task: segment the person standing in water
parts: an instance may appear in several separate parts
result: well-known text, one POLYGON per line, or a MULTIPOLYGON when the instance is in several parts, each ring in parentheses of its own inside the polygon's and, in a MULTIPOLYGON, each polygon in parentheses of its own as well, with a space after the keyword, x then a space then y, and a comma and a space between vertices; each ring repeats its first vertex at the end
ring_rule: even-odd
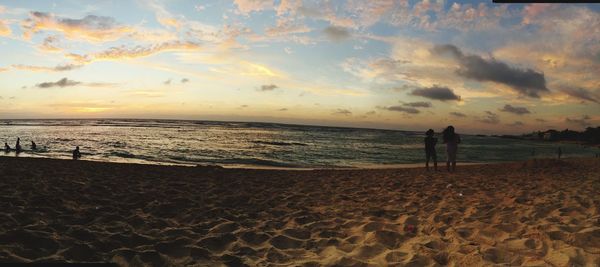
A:
POLYGON ((430 128, 426 133, 426 138, 424 139, 426 156, 426 168, 429 172, 429 165, 430 159, 433 159, 434 166, 434 170, 437 171, 437 158, 436 151, 435 147, 437 143, 437 138, 434 138, 434 131, 430 128))
POLYGON ((558 147, 557 153, 558 155, 558 159, 561 159, 562 154, 562 150, 561 147, 558 147))
POLYGON ((11 152, 10 151, 11 149, 7 142, 5 142, 5 146, 4 149, 5 153, 11 152))
POLYGON ((16 153, 22 152, 21 151, 22 149, 20 143, 20 139, 18 136, 17 141, 15 147, 15 149, 16 153))
POLYGON ((450 172, 454 172, 456 168, 456 157, 458 146, 461 142, 460 135, 456 134, 453 126, 448 126, 443 132, 443 141, 446 145, 447 155, 447 170, 450 172))
POLYGON ((75 151, 74 149, 72 153, 73 155, 73 159, 76 159, 74 160, 81 158, 81 154, 79 148, 79 146, 76 146, 75 151))
POLYGON ((36 150, 37 148, 36 143, 33 141, 31 141, 31 150, 36 150))

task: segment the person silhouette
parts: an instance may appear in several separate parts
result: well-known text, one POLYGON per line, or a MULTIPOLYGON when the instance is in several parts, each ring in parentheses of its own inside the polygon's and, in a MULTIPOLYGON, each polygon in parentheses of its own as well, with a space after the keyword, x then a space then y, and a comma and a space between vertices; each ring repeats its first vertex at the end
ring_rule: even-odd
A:
POLYGON ((430 159, 433 159, 434 166, 434 170, 437 171, 437 158, 436 151, 435 147, 437 143, 437 138, 434 138, 434 131, 433 129, 429 129, 426 133, 426 137, 424 139, 425 146, 426 160, 426 169, 429 170, 429 165, 430 159))
POLYGON ((33 141, 31 141, 31 150, 36 150, 37 148, 36 143, 33 141))
POLYGON ((557 153, 558 155, 558 159, 561 159, 562 154, 562 150, 561 147, 558 147, 557 153))
POLYGON ((20 139, 18 136, 17 141, 15 147, 15 149, 16 153, 20 153, 22 149, 20 143, 20 139))
POLYGON ((6 141, 5 144, 4 149, 5 153, 9 153, 11 149, 9 145, 8 145, 6 141))
POLYGON ((74 149, 72 153, 73 155, 73 159, 76 159, 74 160, 81 158, 81 154, 79 148, 79 146, 76 146, 75 151, 74 149))
POLYGON ((455 130, 453 126, 448 126, 443 132, 443 141, 446 145, 447 157, 447 161, 446 163, 448 172, 454 172, 456 168, 456 159, 458 144, 462 142, 459 135, 455 133, 455 130))

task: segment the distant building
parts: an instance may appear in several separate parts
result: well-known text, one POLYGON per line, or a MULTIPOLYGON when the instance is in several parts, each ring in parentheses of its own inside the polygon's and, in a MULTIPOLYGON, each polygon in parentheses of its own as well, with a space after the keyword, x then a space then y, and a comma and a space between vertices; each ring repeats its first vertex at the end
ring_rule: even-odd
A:
POLYGON ((543 133, 543 140, 552 141, 558 140, 559 132, 555 130, 549 130, 543 133))

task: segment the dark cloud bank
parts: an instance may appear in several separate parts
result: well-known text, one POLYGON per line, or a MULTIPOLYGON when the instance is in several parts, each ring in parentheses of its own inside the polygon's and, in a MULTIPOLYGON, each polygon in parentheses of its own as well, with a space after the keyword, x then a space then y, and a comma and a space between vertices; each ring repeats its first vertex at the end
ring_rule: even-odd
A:
POLYGON ((541 93, 550 92, 546 86, 546 82, 544 74, 530 69, 523 69, 510 66, 503 62, 493 59, 485 59, 477 55, 465 55, 457 46, 447 44, 445 45, 437 45, 431 51, 438 56, 450 56, 456 59, 460 66, 456 73, 460 76, 480 81, 489 81, 507 85, 517 92, 523 95, 534 98, 539 98, 541 93))
POLYGON ((323 30, 324 34, 330 39, 334 41, 339 42, 343 41, 351 37, 351 35, 349 31, 343 27, 329 26, 323 30))
POLYGON ((509 104, 507 104, 501 109, 499 109, 500 111, 507 112, 519 115, 522 115, 532 113, 525 107, 519 107, 513 106, 509 104))
POLYGON ((59 81, 53 82, 45 82, 37 84, 36 87, 41 88, 63 87, 74 86, 80 84, 81 84, 81 82, 70 80, 65 77, 65 78, 60 79, 59 81))
POLYGON ((453 90, 447 87, 435 85, 431 87, 421 88, 414 89, 411 93, 412 95, 425 97, 430 99, 443 101, 447 101, 451 100, 460 101, 461 98, 453 92, 453 90))
POLYGON ((273 84, 269 84, 267 85, 263 85, 260 87, 260 91, 272 91, 280 87, 276 86, 278 85, 273 84))

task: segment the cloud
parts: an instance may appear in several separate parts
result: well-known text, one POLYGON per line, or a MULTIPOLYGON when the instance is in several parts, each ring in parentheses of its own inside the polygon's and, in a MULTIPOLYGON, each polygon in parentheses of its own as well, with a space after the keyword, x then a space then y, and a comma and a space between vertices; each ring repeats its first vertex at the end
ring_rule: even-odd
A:
POLYGON ((498 109, 503 112, 507 112, 519 115, 522 115, 532 113, 525 107, 519 107, 513 106, 509 104, 506 104, 502 109, 498 109))
POLYGON ((477 119, 477 121, 488 124, 498 124, 500 121, 497 114, 494 113, 490 111, 485 111, 485 114, 483 118, 481 118, 477 119))
POLYGON ((572 97, 574 97, 579 99, 596 103, 600 103, 597 96, 595 96, 589 91, 582 88, 564 88, 560 90, 566 94, 572 97))
POLYGON ((45 82, 37 84, 36 87, 41 88, 61 87, 61 88, 65 87, 74 86, 81 84, 81 82, 70 80, 69 81, 66 77, 54 82, 45 82))
POLYGON ((524 123, 520 121, 516 121, 511 124, 507 124, 510 126, 512 126, 519 127, 524 125, 524 123))
POLYGON ((453 92, 453 90, 447 87, 435 85, 431 87, 421 88, 414 89, 410 94, 413 95, 420 96, 431 99, 443 101, 449 101, 447 100, 456 101, 460 101, 461 98, 453 92))
POLYGON ((297 8, 297 12, 302 15, 310 18, 323 20, 334 26, 352 28, 356 26, 355 20, 342 14, 338 16, 339 15, 335 13, 339 13, 337 8, 333 6, 331 2, 326 2, 322 3, 317 1, 318 4, 310 6, 303 5, 297 8))
POLYGON ((68 71, 80 68, 84 65, 80 64, 68 64, 53 66, 55 67, 40 66, 26 65, 19 64, 10 66, 16 69, 21 70, 35 71, 40 72, 40 71, 53 72, 68 71))
POLYGON ((166 27, 172 27, 176 29, 180 29, 182 25, 182 20, 172 15, 166 8, 161 5, 156 1, 155 1, 147 0, 149 1, 145 1, 145 2, 148 6, 154 10, 156 19, 160 24, 166 27))
POLYGON ((22 22, 25 38, 30 38, 32 34, 43 30, 58 31, 64 33, 67 38, 74 39, 82 39, 93 42, 99 42, 110 41, 118 39, 122 36, 134 30, 129 27, 117 24, 114 18, 94 15, 88 15, 81 19, 74 19, 57 17, 50 13, 40 12, 30 12, 30 17, 22 22))
POLYGON ((176 51, 195 50, 201 48, 198 44, 191 42, 172 41, 145 47, 141 46, 130 48, 124 46, 114 47, 100 53, 93 54, 93 58, 97 60, 131 59, 135 58, 148 56, 157 53, 167 51, 176 51))
POLYGON ((407 79, 407 68, 409 67, 410 61, 401 59, 383 58, 374 59, 367 62, 357 58, 348 58, 341 63, 340 65, 343 70, 357 77, 359 77, 365 81, 372 82, 395 83, 395 82, 407 79))
POLYGON ((390 111, 401 112, 409 114, 417 114, 421 112, 417 109, 413 107, 395 106, 391 106, 389 107, 379 107, 382 109, 390 111))
MULTIPOLYGON (((7 21, 0 19, 0 36, 9 36, 13 33, 8 25, 9 24, 7 21)), ((0 5, 0 14, 5 12, 6 10, 6 8, 5 7, 0 5)))
POLYGON ((457 112, 450 112, 449 114, 456 117, 467 117, 467 115, 463 113, 457 112))
POLYGON ((281 36, 291 34, 297 34, 310 32, 312 29, 307 26, 303 24, 297 23, 293 23, 290 21, 285 20, 281 21, 278 21, 276 26, 275 27, 267 28, 264 33, 268 36, 281 36))
POLYGON ((534 119, 538 122, 543 122, 541 123, 547 122, 547 120, 540 118, 539 118, 534 119))
POLYGON ((168 41, 170 42, 165 42, 148 46, 142 46, 128 47, 123 45, 115 47, 112 47, 102 52, 83 55, 75 54, 72 53, 65 56, 81 64, 88 64, 95 61, 131 59, 150 56, 158 53, 170 51, 178 51, 197 50, 201 47, 197 43, 186 41, 187 42, 177 41, 168 41))
POLYGON ((182 78, 181 81, 181 83, 186 83, 190 81, 188 78, 182 78))
POLYGON ((553 8, 553 5, 546 3, 541 3, 537 4, 533 4, 527 5, 523 8, 522 12, 523 18, 522 16, 522 21, 521 23, 525 25, 528 24, 532 23, 532 20, 535 20, 539 15, 543 13, 547 10, 553 8))
POLYGON ((340 42, 345 40, 351 37, 350 33, 346 28, 334 26, 329 26, 323 30, 324 34, 330 39, 336 42, 340 42))
POLYGON ((285 15, 283 14, 290 13, 295 14, 295 13, 302 5, 302 0, 281 0, 280 4, 277 8, 277 15, 280 16, 285 15))
POLYGON ((282 109, 278 109, 278 111, 288 111, 288 109, 286 108, 280 108, 282 109))
POLYGON ((415 108, 419 107, 428 108, 432 107, 432 106, 431 102, 411 102, 409 103, 405 103, 402 105, 415 108))
POLYGON ((591 117, 587 115, 583 115, 579 118, 568 118, 568 116, 565 120, 567 123, 576 124, 584 127, 589 126, 591 125, 591 121, 590 123, 591 117))
POLYGON ((169 79, 165 81, 162 83, 165 85, 170 85, 172 81, 172 79, 169 79))
POLYGON ((58 36, 54 36, 49 36, 45 38, 43 42, 40 46, 39 48, 44 51, 51 52, 59 52, 63 50, 57 46, 57 42, 58 44, 59 40, 58 36))
POLYGON ((10 28, 8 26, 6 22, 2 20, 0 20, 0 36, 10 36, 12 32, 10 28))
POLYGON ((234 2, 237 6, 238 7, 238 11, 243 14, 247 14, 252 12, 256 12, 264 10, 273 8, 273 0, 234 0, 234 2))
POLYGON ((263 85, 260 87, 260 91, 272 91, 280 87, 276 86, 278 85, 273 84, 269 84, 267 85, 263 85))
POLYGON ((432 48, 431 52, 441 56, 448 55, 456 59, 460 66, 456 71, 459 76, 480 81, 489 81, 507 85, 518 93, 533 98, 539 98, 539 94, 549 92, 546 86, 546 82, 544 74, 530 69, 523 69, 512 67, 505 63, 497 60, 493 58, 489 59, 485 59, 477 55, 464 55, 461 50, 453 45, 447 44, 445 45, 437 45, 432 48))
POLYGON ((338 109, 331 114, 336 115, 342 115, 347 116, 352 115, 352 112, 346 109, 338 109))
POLYGON ((43 88, 62 87, 60 88, 79 85, 89 87, 112 87, 118 85, 117 83, 95 82, 91 82, 87 83, 71 80, 65 77, 55 82, 46 82, 40 83, 35 85, 35 87, 39 88, 43 88))
POLYGON ((82 83, 83 86, 92 87, 113 87, 118 85, 118 83, 114 83, 98 82, 92 82, 90 83, 82 83))

